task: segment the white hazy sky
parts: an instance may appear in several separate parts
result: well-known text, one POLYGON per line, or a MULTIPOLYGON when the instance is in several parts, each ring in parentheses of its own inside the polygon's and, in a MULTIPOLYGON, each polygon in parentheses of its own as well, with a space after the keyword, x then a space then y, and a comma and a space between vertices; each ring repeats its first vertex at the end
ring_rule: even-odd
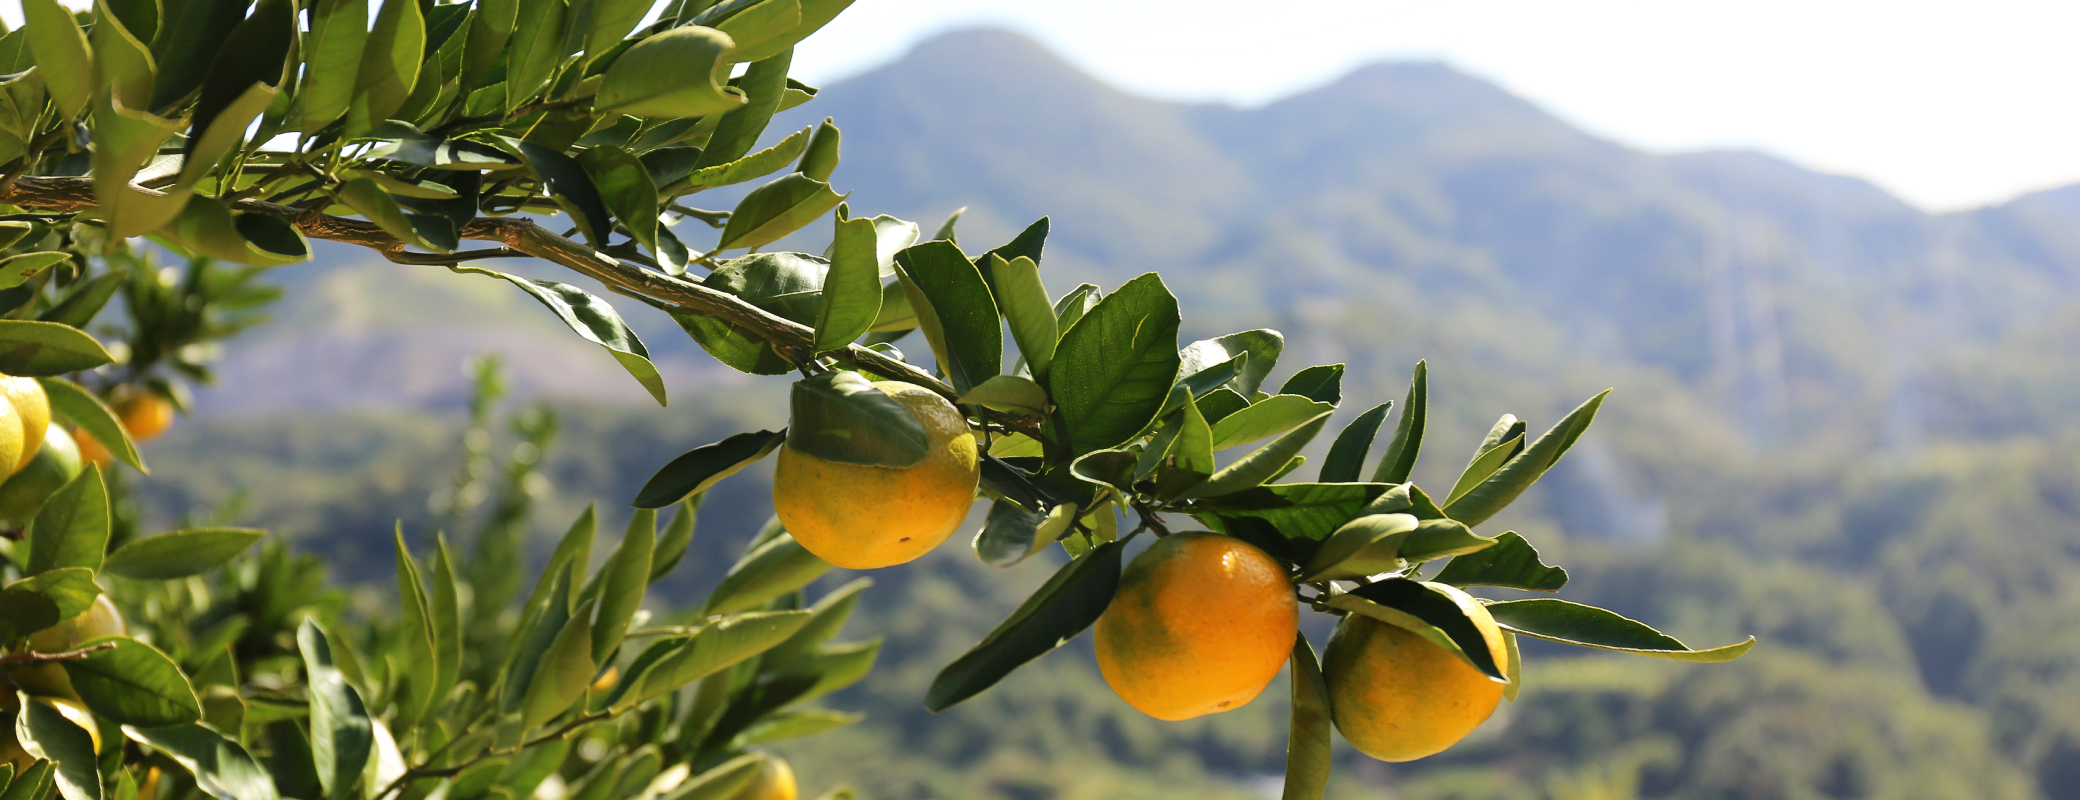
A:
MULTIPOLYGON (((1498 83, 1594 133, 1650 151, 1753 147, 1819 170, 1866 177, 1926 210, 1949 210, 2000 202, 2024 192, 2080 182, 2080 44, 2080 3, 2063 0, 1524 0, 1315 0, 1305 3, 1226 0, 861 0, 796 54, 796 74, 812 83, 828 83, 894 59, 919 40, 953 28, 994 24, 1031 34, 1083 68, 1122 88, 1155 97, 1256 104, 1329 81, 1356 66, 1380 59, 1439 59, 1498 83)), ((0 18, 18 24, 20 0, 0 0, 0 18)))

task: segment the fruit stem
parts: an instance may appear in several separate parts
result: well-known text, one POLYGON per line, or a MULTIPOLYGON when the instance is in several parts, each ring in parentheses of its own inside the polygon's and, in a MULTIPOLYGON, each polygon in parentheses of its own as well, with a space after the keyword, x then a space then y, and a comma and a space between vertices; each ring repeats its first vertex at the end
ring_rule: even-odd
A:
POLYGON ((112 649, 117 645, 113 642, 105 642, 100 644, 69 651, 53 653, 33 652, 26 652, 0 657, 0 674, 21 666, 35 664, 79 660, 94 652, 112 649))

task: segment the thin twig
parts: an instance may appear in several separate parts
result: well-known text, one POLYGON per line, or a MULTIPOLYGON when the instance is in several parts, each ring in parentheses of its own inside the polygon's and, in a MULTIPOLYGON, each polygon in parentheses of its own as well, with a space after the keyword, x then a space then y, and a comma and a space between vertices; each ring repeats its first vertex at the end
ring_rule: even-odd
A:
POLYGON ((117 645, 113 642, 105 642, 99 644, 74 650, 54 653, 34 652, 24 652, 0 658, 0 673, 25 665, 82 660, 89 654, 100 651, 112 649, 117 645))

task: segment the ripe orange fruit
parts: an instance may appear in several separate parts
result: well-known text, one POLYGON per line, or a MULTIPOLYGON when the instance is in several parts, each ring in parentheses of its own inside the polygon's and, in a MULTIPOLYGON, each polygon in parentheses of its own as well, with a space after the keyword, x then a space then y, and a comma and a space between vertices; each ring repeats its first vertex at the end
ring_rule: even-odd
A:
POLYGON ((1184 532, 1163 537, 1129 563, 1122 573, 1115 597, 1096 623, 1096 654, 1102 674, 1115 693, 1138 710, 1161 720, 1180 720, 1239 708, 1257 696, 1274 678, 1293 649, 1297 628, 1297 600, 1283 565, 1258 548, 1236 538, 1204 532, 1184 532))
POLYGON ((161 435, 173 422, 174 410, 170 402, 156 393, 143 390, 133 390, 119 393, 115 398, 114 408, 121 423, 134 442, 146 441, 161 435))
POLYGON ((22 431, 21 452, 11 471, 18 471, 28 463, 40 449, 51 418, 51 409, 47 394, 39 382, 32 378, 0 375, 0 392, 17 413, 22 431))
POLYGON ((84 429, 75 427, 70 432, 83 460, 106 469, 115 461, 112 452, 84 429))
MULTIPOLYGON (((1455 654, 1406 629, 1354 613, 1340 621, 1323 652, 1323 666, 1334 724, 1348 742, 1366 754, 1389 763, 1409 761, 1440 753, 1468 735, 1493 713, 1505 688, 1455 654)), ((1506 644, 1487 610, 1454 588, 1462 607, 1482 631, 1496 664, 1507 664, 1506 644)))
POLYGON ((798 788, 796 778, 787 762, 771 754, 761 754, 761 761, 757 777, 731 800, 797 800, 798 788))
POLYGON ((803 453, 782 444, 773 482, 775 511, 784 527, 807 550, 835 566, 850 569, 871 569, 910 562, 942 543, 961 525, 973 503, 979 478, 978 448, 964 417, 946 400, 928 389, 903 382, 875 382, 873 386, 905 406, 924 425, 931 451, 924 462, 901 468, 838 463, 803 453))

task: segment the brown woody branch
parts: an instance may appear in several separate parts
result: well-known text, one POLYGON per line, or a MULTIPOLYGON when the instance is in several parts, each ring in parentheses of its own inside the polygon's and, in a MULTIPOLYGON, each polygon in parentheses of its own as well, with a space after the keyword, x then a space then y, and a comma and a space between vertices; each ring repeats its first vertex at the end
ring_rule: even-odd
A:
MULTIPOLYGON (((496 242, 509 252, 481 251, 448 255, 407 252, 407 243, 363 220, 338 217, 255 199, 243 199, 232 204, 241 212, 267 214, 291 223, 309 238, 353 244, 376 250, 389 260, 410 264, 448 265, 469 258, 524 255, 547 260, 598 280, 616 290, 645 296, 693 313, 729 322, 764 340, 792 364, 807 364, 815 357, 813 329, 759 309, 737 297, 703 285, 632 265, 556 234, 524 218, 478 218, 471 221, 459 231, 462 239, 496 242)), ((0 191, 0 203, 47 212, 76 212, 94 207, 91 178, 22 176, 0 191)), ((826 354, 845 364, 930 388, 951 400, 959 399, 953 388, 919 368, 856 344, 826 354)))

